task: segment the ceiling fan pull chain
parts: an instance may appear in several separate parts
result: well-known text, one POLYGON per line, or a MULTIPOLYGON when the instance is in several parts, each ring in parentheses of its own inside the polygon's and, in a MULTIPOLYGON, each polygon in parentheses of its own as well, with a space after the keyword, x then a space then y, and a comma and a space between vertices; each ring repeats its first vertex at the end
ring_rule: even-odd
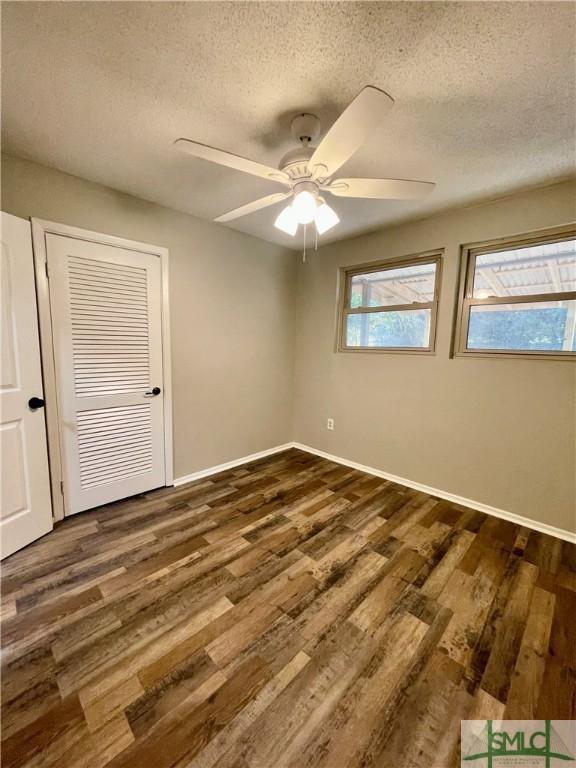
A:
POLYGON ((318 230, 315 226, 314 230, 315 232, 315 245, 314 250, 317 251, 318 249, 318 230))
POLYGON ((303 263, 307 262, 306 261, 306 240, 307 226, 308 225, 304 224, 303 231, 304 242, 303 243, 303 263))

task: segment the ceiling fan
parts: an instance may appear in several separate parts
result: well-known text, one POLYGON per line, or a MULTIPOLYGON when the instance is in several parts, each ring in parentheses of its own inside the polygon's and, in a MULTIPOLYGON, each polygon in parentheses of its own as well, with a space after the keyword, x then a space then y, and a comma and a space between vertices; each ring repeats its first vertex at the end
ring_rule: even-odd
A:
POLYGON ((283 185, 286 190, 265 196, 221 215, 214 221, 225 222, 250 214, 281 201, 291 199, 290 204, 280 212, 275 221, 275 227, 294 237, 299 225, 315 224, 316 232, 321 235, 340 222, 337 214, 325 201, 324 194, 347 198, 393 199, 414 199, 431 192, 435 185, 429 182, 374 178, 333 178, 342 165, 355 153, 382 121, 394 103, 393 99, 383 91, 373 86, 365 86, 335 122, 317 147, 310 146, 320 137, 320 121, 316 116, 308 113, 297 115, 291 125, 292 135, 301 145, 288 152, 281 160, 277 169, 243 157, 184 138, 175 141, 175 146, 187 154, 241 171, 283 185))

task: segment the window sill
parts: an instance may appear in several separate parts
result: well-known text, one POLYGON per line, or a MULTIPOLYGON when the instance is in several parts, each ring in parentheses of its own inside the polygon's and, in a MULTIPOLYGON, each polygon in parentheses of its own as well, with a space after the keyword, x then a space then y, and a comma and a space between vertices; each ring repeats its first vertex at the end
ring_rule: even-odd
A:
POLYGON ((404 348, 390 348, 368 347, 340 347, 335 350, 336 353, 348 353, 391 354, 401 354, 416 355, 433 356, 437 353, 434 349, 404 348))
POLYGON ((452 359, 458 358, 461 359, 475 359, 473 358, 487 359, 536 360, 540 361, 545 360, 549 361, 551 360, 565 362, 576 362, 576 353, 541 352, 487 351, 460 351, 454 352, 451 356, 452 359))

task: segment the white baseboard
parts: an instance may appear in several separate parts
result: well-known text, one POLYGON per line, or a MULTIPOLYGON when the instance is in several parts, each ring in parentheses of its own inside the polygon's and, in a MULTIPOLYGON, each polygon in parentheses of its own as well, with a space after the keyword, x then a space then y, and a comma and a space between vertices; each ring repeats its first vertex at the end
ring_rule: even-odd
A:
POLYGON ((503 510, 448 492, 438 489, 361 464, 328 453, 300 443, 294 442, 292 447, 305 451, 329 460, 408 487, 487 514, 567 541, 576 544, 576 533, 568 531, 503 510))
POLYGON ((294 447, 294 443, 287 443, 233 460, 201 470, 185 476, 179 477, 174 479, 173 485, 178 486, 242 465, 286 450, 294 447))
POLYGON ((179 486, 283 451, 294 448, 313 454, 334 462, 399 484, 487 514, 540 532, 576 544, 576 533, 562 529, 494 507, 486 504, 435 488, 337 456, 298 442, 291 442, 246 456, 187 475, 174 479, 174 486, 179 486))

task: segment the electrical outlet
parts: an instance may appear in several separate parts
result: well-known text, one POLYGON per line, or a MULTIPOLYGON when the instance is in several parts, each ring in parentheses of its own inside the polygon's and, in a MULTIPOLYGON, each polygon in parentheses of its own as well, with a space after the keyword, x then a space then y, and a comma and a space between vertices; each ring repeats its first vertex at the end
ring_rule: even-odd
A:
POLYGON ((332 418, 328 418, 327 421, 327 429, 333 431, 334 429, 334 419, 332 418))

